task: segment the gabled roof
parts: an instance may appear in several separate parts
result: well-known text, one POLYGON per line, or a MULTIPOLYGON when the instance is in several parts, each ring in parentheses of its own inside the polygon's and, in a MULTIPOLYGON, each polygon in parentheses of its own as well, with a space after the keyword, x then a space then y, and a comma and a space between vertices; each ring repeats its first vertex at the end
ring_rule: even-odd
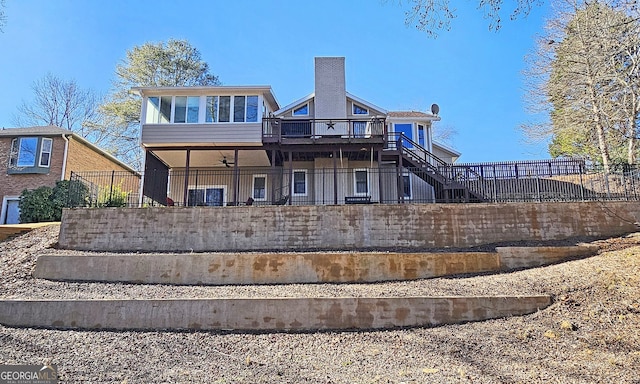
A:
POLYGON ((300 104, 306 103, 307 102, 315 97, 315 92, 312 93, 287 105, 274 112, 274 115, 278 115, 283 113, 290 109, 291 109, 300 104))
POLYGON ((359 98, 356 96, 348 92, 346 92, 346 96, 354 101, 367 107, 371 109, 377 110, 385 114, 388 114, 388 111, 385 109, 368 102, 366 100, 359 98))
MULTIPOLYGON (((315 92, 310 94, 289 104, 286 106, 279 109, 278 111, 274 112, 274 115, 278 115, 283 113, 297 106, 307 102, 315 97, 315 92)), ((346 91, 346 97, 368 108, 379 111, 384 114, 387 114, 387 111, 383 108, 377 106, 346 91)))
POLYGON ((73 132, 73 131, 50 125, 51 126, 39 126, 15 128, 2 128, 0 131, 0 137, 14 137, 37 136, 51 137, 64 135, 78 141, 82 143, 96 152, 104 156, 128 170, 132 172, 138 172, 127 164, 123 162, 104 150, 89 141, 83 137, 73 132))

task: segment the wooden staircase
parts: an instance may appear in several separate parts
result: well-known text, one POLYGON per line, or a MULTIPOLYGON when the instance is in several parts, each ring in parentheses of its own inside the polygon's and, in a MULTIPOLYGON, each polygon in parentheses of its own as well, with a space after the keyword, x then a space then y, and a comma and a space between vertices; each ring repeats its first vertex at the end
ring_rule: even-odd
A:
POLYGON ((402 161, 402 166, 410 171, 418 177, 434 187, 435 198, 436 202, 450 203, 463 202, 482 202, 486 201, 485 197, 481 194, 468 188, 468 187, 452 178, 442 173, 439 169, 447 168, 448 164, 424 148, 407 137, 402 133, 391 133, 387 145, 394 149, 400 154, 402 161))

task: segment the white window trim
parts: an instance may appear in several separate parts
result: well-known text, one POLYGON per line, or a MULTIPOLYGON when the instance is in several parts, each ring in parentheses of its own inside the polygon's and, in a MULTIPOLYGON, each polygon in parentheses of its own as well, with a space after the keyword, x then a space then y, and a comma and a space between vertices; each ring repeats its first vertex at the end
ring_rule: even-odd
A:
POLYGON ((412 181, 411 174, 408 172, 403 172, 402 177, 403 175, 403 185, 404 183, 404 177, 407 176, 408 178, 409 186, 408 191, 409 189, 409 196, 404 196, 404 189, 403 192, 403 198, 406 200, 413 200, 413 196, 412 181))
MULTIPOLYGON (((227 186, 225 185, 189 185, 187 189, 187 193, 191 190, 205 190, 205 198, 206 196, 206 189, 223 189, 223 203, 222 207, 227 205, 227 186)), ((188 201, 188 197, 187 195, 187 199, 188 201)))
POLYGON ((353 170, 353 179, 354 183, 353 186, 354 196, 369 196, 371 191, 370 186, 370 174, 369 169, 363 168, 358 168, 353 170), (363 193, 364 192, 357 192, 357 178, 356 176, 357 172, 362 172, 362 171, 366 172, 367 191, 363 193))
POLYGON ((368 108, 366 108, 361 105, 352 102, 352 115, 355 116, 368 116, 369 114, 370 109, 368 108), (355 111, 356 106, 367 111, 367 113, 363 114, 356 114, 355 111))
POLYGON ((292 117, 306 116, 309 116, 310 110, 310 106, 308 102, 307 103, 300 105, 296 107, 292 108, 292 113, 291 111, 292 117), (304 107, 305 106, 307 106, 307 113, 305 114, 295 114, 295 111, 304 107))
POLYGON ((253 176, 252 183, 251 196, 254 200, 255 201, 266 201, 267 199, 267 192, 268 188, 267 187, 268 179, 266 174, 254 174, 253 176), (265 179, 264 190, 265 188, 264 198, 257 198, 254 196, 255 188, 255 182, 256 178, 259 178, 262 177, 265 179))
POLYGON ((308 170, 306 169, 294 169, 291 175, 292 178, 291 183, 291 195, 294 196, 308 196, 308 191, 309 187, 308 182, 308 170), (297 172, 303 172, 305 177, 304 182, 305 188, 305 192, 303 193, 294 193, 295 179, 295 173, 297 172))
POLYGON ((43 168, 50 168, 52 152, 53 152, 53 139, 51 138, 42 138, 40 142, 40 153, 39 157, 38 164, 37 166, 43 168), (49 156, 47 165, 42 165, 42 158, 44 151, 44 145, 45 141, 47 141, 51 142, 50 151, 48 152, 49 156))

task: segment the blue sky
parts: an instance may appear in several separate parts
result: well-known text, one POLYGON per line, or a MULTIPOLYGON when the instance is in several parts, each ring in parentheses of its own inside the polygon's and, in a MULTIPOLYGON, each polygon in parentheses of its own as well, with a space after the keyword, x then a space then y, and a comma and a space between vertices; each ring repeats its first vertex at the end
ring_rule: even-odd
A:
POLYGON ((115 67, 132 47, 151 41, 158 42, 173 38, 186 39, 201 52, 203 58, 225 85, 271 85, 279 102, 282 106, 313 92, 313 57, 318 56, 346 56, 347 88, 350 93, 389 110, 429 110, 432 103, 440 104, 441 127, 451 127, 458 132, 449 145, 463 153, 460 162, 499 161, 548 158, 546 144, 526 145, 517 128, 529 118, 524 109, 522 71, 525 67, 524 57, 533 47, 535 34, 540 32, 549 7, 536 8, 527 19, 509 21, 507 14, 501 31, 488 31, 489 23, 475 7, 476 1, 458 1, 458 17, 452 23, 452 30, 441 32, 437 39, 404 24, 405 7, 392 0, 255 1, 245 0, 193 0, 186 2, 155 0, 6 0, 8 22, 0 36, 0 127, 13 127, 12 120, 21 101, 32 99, 31 83, 50 73, 67 80, 75 79, 80 86, 106 94, 110 89, 115 67))

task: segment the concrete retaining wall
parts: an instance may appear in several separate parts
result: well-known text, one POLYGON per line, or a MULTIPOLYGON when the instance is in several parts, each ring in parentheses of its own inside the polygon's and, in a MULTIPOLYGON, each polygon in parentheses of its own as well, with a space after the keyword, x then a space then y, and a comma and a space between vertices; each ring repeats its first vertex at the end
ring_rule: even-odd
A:
POLYGON ((287 250, 317 249, 330 250, 406 247, 466 247, 495 242, 525 240, 554 240, 577 236, 613 236, 637 231, 634 222, 640 221, 640 205, 635 202, 582 202, 576 203, 443 204, 350 205, 332 206, 201 207, 74 209, 64 210, 59 241, 61 247, 70 249, 105 251, 208 251, 287 250))
POLYGON ((38 257, 34 274, 36 278, 67 280, 146 283, 201 285, 309 283, 329 283, 372 282, 429 278, 458 274, 487 272, 545 265, 572 257, 594 255, 598 248, 593 246, 574 247, 499 247, 497 253, 474 252, 460 253, 240 253, 94 255, 43 255, 38 257))
POLYGON ((441 253, 419 254, 385 253, 228 253, 224 254, 158 254, 69 256, 47 255, 39 256, 34 271, 34 277, 57 280, 113 281, 141 283, 182 284, 206 284, 213 285, 236 284, 329 283, 366 282, 428 278, 456 274, 496 271, 500 268, 497 253, 441 253))
POLYGON ((564 247, 496 247, 500 262, 501 269, 506 270, 524 268, 529 268, 563 261, 572 258, 589 256, 594 255, 600 247, 592 245, 580 245, 582 246, 564 247))
POLYGON ((398 298, 288 298, 266 299, 200 299, 144 300, 36 301, 24 301, 12 300, 0 301, 0 324, 7 326, 92 329, 137 329, 142 330, 161 329, 244 330, 305 330, 328 329, 365 329, 428 326, 483 320, 532 313, 551 304, 550 296, 504 297, 442 297, 438 298, 420 297, 398 298))

